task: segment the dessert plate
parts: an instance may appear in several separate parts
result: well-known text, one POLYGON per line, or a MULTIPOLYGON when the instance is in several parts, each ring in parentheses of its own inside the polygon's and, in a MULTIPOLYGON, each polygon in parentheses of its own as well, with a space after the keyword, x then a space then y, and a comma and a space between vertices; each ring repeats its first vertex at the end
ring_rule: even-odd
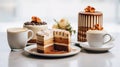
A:
POLYGON ((109 43, 104 45, 100 47, 90 47, 88 43, 81 43, 80 46, 86 50, 95 51, 107 51, 113 47, 115 45, 113 43, 109 43))
POLYGON ((38 53, 36 49, 37 49, 37 45, 35 44, 33 45, 31 45, 24 48, 24 50, 30 54, 39 56, 50 57, 62 57, 74 55, 79 53, 81 49, 79 47, 75 46, 71 46, 71 51, 66 53, 58 54, 48 54, 38 53), (33 50, 34 49, 36 50, 33 50))

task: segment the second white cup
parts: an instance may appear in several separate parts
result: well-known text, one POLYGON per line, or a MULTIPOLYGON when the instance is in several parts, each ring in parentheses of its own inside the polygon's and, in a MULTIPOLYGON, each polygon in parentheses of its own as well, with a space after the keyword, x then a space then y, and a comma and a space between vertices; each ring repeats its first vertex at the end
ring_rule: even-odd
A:
POLYGON ((88 43, 90 46, 91 47, 100 47, 112 41, 113 40, 112 36, 105 31, 103 30, 88 30, 86 34, 87 34, 87 39, 88 43), (105 40, 106 35, 107 36, 109 36, 109 39, 105 40), (105 41, 106 41, 106 42, 105 43, 105 41))

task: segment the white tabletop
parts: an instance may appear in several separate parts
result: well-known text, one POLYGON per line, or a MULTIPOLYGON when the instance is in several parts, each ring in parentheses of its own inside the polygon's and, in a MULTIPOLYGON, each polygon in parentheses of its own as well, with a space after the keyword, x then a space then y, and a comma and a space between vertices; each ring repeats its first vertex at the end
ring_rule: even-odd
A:
POLYGON ((46 58, 35 56, 33 56, 23 51, 14 52, 13 53, 10 49, 7 42, 6 32, 0 32, 0 56, 1 54, 0 59, 0 67, 63 67, 61 66, 66 67, 120 67, 120 43, 119 45, 120 39, 120 34, 118 33, 112 33, 113 37, 114 35, 115 41, 113 42, 115 46, 114 48, 113 46, 113 48, 108 51, 110 52, 100 53, 89 53, 85 51, 78 52, 80 53, 74 56, 62 58, 46 58))
POLYGON ((83 51, 79 52, 80 53, 74 56, 63 58, 57 58, 55 59, 51 58, 51 59, 41 57, 33 56, 29 55, 31 54, 26 53, 23 51, 15 52, 11 52, 11 51, 8 44, 7 40, 6 29, 10 27, 20 27, 24 24, 22 23, 0 23, 0 67, 120 67, 120 38, 119 39, 120 35, 120 31, 118 30, 120 27, 120 26, 115 24, 116 25, 112 24, 105 24, 105 26, 104 26, 107 31, 111 31, 111 36, 112 34, 115 39, 116 40, 112 43, 115 45, 111 50, 110 48, 109 52, 103 53, 89 53, 85 51, 81 50, 83 51))

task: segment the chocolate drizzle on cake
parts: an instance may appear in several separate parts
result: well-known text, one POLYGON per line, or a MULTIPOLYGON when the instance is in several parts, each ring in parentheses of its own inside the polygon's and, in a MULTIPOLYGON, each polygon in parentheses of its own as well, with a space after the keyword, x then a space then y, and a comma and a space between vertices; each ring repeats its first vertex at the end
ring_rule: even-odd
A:
POLYGON ((32 21, 30 22, 25 22, 24 25, 46 25, 47 23, 43 21, 44 22, 39 23, 32 21))

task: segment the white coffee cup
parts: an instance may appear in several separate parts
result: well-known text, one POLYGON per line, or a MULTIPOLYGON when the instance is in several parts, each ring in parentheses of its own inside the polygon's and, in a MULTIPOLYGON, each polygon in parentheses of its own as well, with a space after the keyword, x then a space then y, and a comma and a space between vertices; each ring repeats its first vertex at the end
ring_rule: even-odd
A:
POLYGON ((90 47, 100 47, 112 41, 113 37, 112 39, 112 36, 105 31, 103 30, 88 30, 86 34, 87 34, 87 40, 90 47), (109 39, 105 40, 106 35, 107 36, 109 36, 109 39), (105 41, 106 41, 106 42, 105 43, 105 41))
POLYGON ((22 49, 26 46, 27 42, 28 40, 29 42, 30 38, 31 40, 34 34, 32 30, 28 30, 27 28, 8 28, 7 31, 7 35, 8 43, 11 49, 14 50, 22 49), (30 31, 31 35, 28 39, 28 34, 30 31))

